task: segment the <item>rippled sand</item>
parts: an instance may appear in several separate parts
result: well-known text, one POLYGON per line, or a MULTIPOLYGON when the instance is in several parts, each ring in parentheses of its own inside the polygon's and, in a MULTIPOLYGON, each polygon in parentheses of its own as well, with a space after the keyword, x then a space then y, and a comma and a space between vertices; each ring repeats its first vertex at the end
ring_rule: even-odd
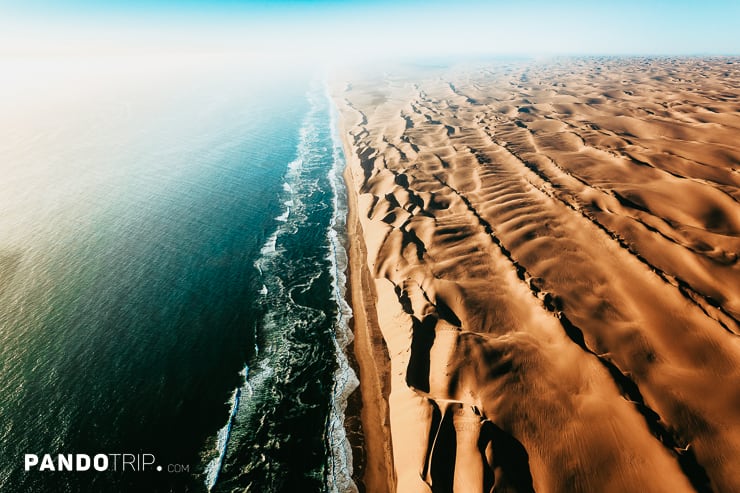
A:
POLYGON ((444 69, 394 69, 380 75, 351 74, 334 92, 342 119, 350 187, 351 281, 355 314, 356 353, 360 368, 366 458, 360 474, 367 491, 562 491, 726 491, 740 491, 740 163, 740 58, 591 58, 525 62, 501 62, 444 69))

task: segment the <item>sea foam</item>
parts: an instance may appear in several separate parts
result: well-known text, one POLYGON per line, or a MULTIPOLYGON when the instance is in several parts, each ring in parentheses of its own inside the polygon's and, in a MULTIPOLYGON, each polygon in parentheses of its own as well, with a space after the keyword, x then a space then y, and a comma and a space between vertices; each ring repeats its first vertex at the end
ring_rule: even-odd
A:
POLYGON ((334 374, 334 384, 331 410, 327 430, 328 440, 331 445, 328 468, 329 491, 339 493, 359 491, 352 479, 352 449, 347 437, 344 424, 348 397, 359 385, 358 379, 350 365, 345 352, 353 337, 349 324, 353 311, 345 299, 346 291, 346 272, 348 260, 345 244, 347 207, 345 185, 342 178, 342 174, 345 164, 341 143, 338 136, 336 111, 333 107, 328 87, 325 85, 325 95, 330 107, 330 127, 332 142, 332 166, 327 175, 332 188, 333 212, 328 233, 333 291, 332 295, 337 305, 337 311, 334 323, 334 340, 337 363, 337 368, 334 374))

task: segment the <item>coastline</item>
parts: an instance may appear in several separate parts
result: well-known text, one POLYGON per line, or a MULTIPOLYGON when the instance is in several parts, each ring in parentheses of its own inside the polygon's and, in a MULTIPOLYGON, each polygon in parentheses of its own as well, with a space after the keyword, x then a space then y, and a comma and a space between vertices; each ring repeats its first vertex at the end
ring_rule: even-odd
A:
POLYGON ((342 114, 339 110, 337 126, 344 150, 346 165, 343 175, 347 192, 348 273, 347 286, 347 298, 351 305, 353 315, 349 324, 354 337, 350 359, 359 378, 359 398, 352 399, 354 405, 348 407, 345 419, 347 434, 353 449, 353 455, 363 459, 352 473, 359 490, 379 493, 396 491, 391 441, 389 409, 388 402, 390 390, 390 360, 378 322, 375 309, 377 301, 374 284, 366 263, 366 249, 362 227, 358 215, 358 198, 351 171, 357 158, 348 142, 342 114), (350 429, 353 422, 357 421, 358 416, 360 421, 350 429))
POLYGON ((331 272, 334 300, 337 306, 337 312, 334 324, 334 342, 337 365, 334 375, 334 386, 332 400, 332 407, 327 425, 327 438, 330 444, 331 451, 329 467, 330 480, 328 485, 329 491, 339 493, 357 493, 358 489, 353 480, 353 467, 354 461, 352 445, 349 441, 346 421, 347 409, 352 396, 359 385, 356 370, 349 357, 347 347, 353 342, 353 334, 350 327, 353 312, 347 296, 347 277, 348 263, 346 227, 347 214, 346 193, 346 185, 341 175, 345 165, 341 140, 338 135, 336 112, 327 87, 325 87, 325 94, 330 120, 329 128, 332 142, 332 166, 328 174, 333 196, 332 217, 327 233, 331 251, 329 257, 332 267, 331 272))
MULTIPOLYGON (((345 166, 331 98, 315 81, 306 94, 310 106, 300 126, 295 158, 289 162, 283 180, 282 208, 274 219, 276 228, 266 239, 254 264, 261 277, 259 296, 263 300, 286 293, 280 277, 287 274, 277 267, 276 261, 290 262, 282 253, 290 251, 282 247, 288 228, 301 228, 297 221, 304 222, 311 210, 310 192, 306 189, 314 184, 305 177, 310 176, 328 179, 331 216, 327 223, 317 222, 313 224, 324 229, 326 243, 317 248, 322 266, 328 261, 330 298, 337 308, 330 321, 332 326, 331 339, 326 347, 335 361, 328 413, 323 423, 323 439, 327 455, 325 464, 321 464, 323 478, 313 477, 322 482, 320 490, 335 493, 358 493, 352 477, 353 451, 346 435, 345 417, 347 406, 351 405, 358 383, 354 369, 348 358, 349 346, 353 339, 349 323, 352 317, 346 285, 348 268, 346 226, 347 207, 345 185, 341 174, 345 166), (318 145, 326 145, 334 152, 328 157, 318 145)), ((259 354, 263 358, 249 363, 252 368, 245 366, 242 372, 243 384, 235 389, 229 402, 231 410, 228 419, 215 437, 215 445, 207 450, 211 455, 205 465, 204 484, 208 491, 221 489, 221 473, 225 471, 223 483, 241 479, 243 472, 233 472, 233 455, 238 453, 244 428, 240 423, 248 422, 256 407, 251 396, 265 387, 264 381, 280 363, 271 352, 270 341, 258 347, 255 340, 255 355, 259 354), (237 439, 230 440, 233 430, 237 439)), ((266 311, 268 315, 278 313, 272 307, 266 311)), ((278 489, 277 480, 268 490, 278 489)), ((257 464, 267 464, 263 456, 257 464)), ((282 306, 300 307, 286 303, 282 306)))

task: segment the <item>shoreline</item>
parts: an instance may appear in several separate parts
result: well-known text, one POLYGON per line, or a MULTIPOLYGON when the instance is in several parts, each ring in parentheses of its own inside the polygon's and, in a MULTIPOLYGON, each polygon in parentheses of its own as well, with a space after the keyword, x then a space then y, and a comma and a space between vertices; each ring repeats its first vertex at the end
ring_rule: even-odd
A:
POLYGON ((340 175, 345 165, 341 141, 338 135, 335 109, 328 90, 325 95, 330 119, 329 126, 332 144, 332 166, 328 174, 333 193, 333 212, 327 234, 331 250, 330 257, 334 300, 337 306, 337 312, 334 323, 334 337, 335 355, 338 366, 334 373, 334 385, 332 399, 332 407, 327 425, 328 439, 331 450, 329 473, 332 480, 328 485, 330 491, 338 493, 357 493, 358 489, 353 479, 353 449, 348 437, 346 419, 348 402, 359 385, 355 369, 349 360, 347 348, 354 340, 350 324, 353 314, 350 302, 347 298, 347 280, 348 261, 346 227, 347 208, 345 190, 347 186, 340 175))
POLYGON ((338 109, 337 126, 345 157, 345 167, 343 175, 347 193, 347 218, 348 260, 347 297, 352 309, 352 317, 349 325, 354 337, 350 360, 359 378, 359 398, 352 399, 354 406, 348 407, 345 418, 345 424, 353 451, 353 457, 360 456, 363 460, 353 472, 353 478, 360 491, 379 493, 396 491, 391 442, 390 421, 388 401, 390 390, 390 359, 379 326, 375 309, 377 298, 371 276, 366 264, 366 253, 362 228, 358 215, 357 196, 352 175, 352 163, 357 159, 347 141, 342 114, 338 109), (354 422, 359 418, 356 428, 349 429, 350 421, 354 422))

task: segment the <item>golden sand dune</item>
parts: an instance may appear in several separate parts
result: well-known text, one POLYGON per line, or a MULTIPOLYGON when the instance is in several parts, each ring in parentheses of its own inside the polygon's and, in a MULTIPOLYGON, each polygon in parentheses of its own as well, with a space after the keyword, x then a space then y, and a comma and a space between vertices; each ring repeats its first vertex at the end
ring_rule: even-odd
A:
POLYGON ((593 58, 532 62, 513 62, 449 69, 419 69, 380 76, 354 76, 336 91, 348 159, 347 179, 351 194, 351 267, 357 358, 360 366, 366 458, 360 474, 366 491, 433 492, 619 492, 740 491, 740 59, 647 59, 593 58))

